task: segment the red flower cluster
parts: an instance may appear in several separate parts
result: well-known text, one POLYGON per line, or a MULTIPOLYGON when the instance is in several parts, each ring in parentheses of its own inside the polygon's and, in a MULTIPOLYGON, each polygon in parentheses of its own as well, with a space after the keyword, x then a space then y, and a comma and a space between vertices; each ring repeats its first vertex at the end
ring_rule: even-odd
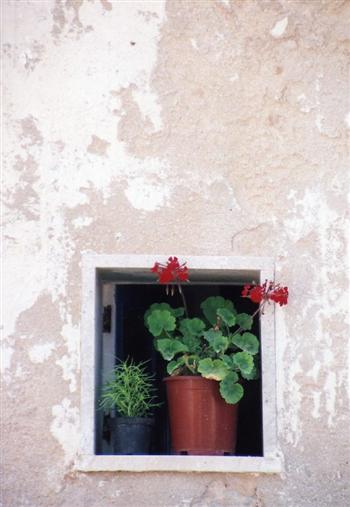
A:
POLYGON ((265 302, 270 300, 282 306, 288 304, 288 287, 281 287, 280 284, 276 284, 272 281, 268 282, 267 279, 264 284, 260 285, 253 285, 245 284, 241 296, 250 298, 252 302, 260 304, 261 302, 265 302))
POLYGON ((169 257, 169 258, 166 264, 162 264, 156 261, 154 265, 151 269, 152 272, 157 274, 159 278, 158 280, 160 284, 165 284, 169 283, 173 281, 178 282, 188 281, 188 269, 186 266, 186 262, 180 265, 177 257, 169 257))

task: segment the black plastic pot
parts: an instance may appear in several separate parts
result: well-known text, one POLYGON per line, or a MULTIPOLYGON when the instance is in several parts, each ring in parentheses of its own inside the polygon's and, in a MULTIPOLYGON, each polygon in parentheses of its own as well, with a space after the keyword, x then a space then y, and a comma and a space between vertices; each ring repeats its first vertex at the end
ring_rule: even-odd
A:
POLYGON ((128 417, 117 417, 111 420, 113 449, 114 454, 131 455, 140 455, 149 454, 151 445, 151 440, 154 423, 154 418, 128 417))

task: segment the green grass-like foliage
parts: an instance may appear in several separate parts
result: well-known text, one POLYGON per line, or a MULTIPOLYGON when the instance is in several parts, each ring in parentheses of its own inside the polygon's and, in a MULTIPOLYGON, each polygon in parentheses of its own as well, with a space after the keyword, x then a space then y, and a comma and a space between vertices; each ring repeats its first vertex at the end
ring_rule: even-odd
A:
POLYGON ((147 362, 135 363, 132 360, 120 361, 111 372, 111 378, 103 387, 99 406, 107 412, 115 409, 119 416, 128 417, 147 417, 151 415, 154 408, 160 405, 156 400, 156 389, 154 386, 154 375, 147 372, 146 367, 147 362))

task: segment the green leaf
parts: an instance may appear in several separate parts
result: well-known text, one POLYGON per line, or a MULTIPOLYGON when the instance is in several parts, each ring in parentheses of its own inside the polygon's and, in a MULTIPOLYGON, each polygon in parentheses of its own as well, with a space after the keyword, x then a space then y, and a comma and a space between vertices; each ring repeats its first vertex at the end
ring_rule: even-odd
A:
POLYGON ((148 318, 151 313, 155 310, 166 310, 170 312, 175 318, 180 317, 184 314, 184 308, 181 307, 177 308, 173 308, 167 303, 161 302, 163 303, 153 303, 147 310, 144 315, 144 318, 145 326, 148 327, 148 318))
POLYGON ((221 331, 216 331, 213 329, 211 329, 203 333, 204 338, 208 341, 209 344, 212 344, 213 341, 217 335, 222 335, 221 331))
POLYGON ((153 303, 147 310, 144 315, 144 322, 146 327, 148 328, 148 318, 151 313, 155 310, 167 310, 171 312, 173 310, 172 309, 168 303, 153 303))
POLYGON ((221 319, 228 327, 232 327, 236 323, 236 319, 234 313, 227 308, 220 308, 217 310, 217 314, 221 319))
POLYGON ((212 296, 204 300, 200 305, 204 315, 211 325, 215 325, 217 321, 217 310, 220 309, 225 308, 229 310, 235 315, 236 311, 232 302, 232 301, 226 299, 221 296, 212 296))
POLYGON ((227 337, 223 335, 220 331, 210 330, 204 333, 205 340, 206 339, 209 343, 216 353, 221 353, 225 352, 229 344, 229 341, 227 337))
POLYGON ((176 360, 170 361, 167 366, 167 373, 170 375, 176 374, 176 370, 177 370, 182 367, 185 363, 184 359, 185 358, 181 357, 176 360))
POLYGON ((212 344, 213 349, 218 353, 222 353, 225 352, 229 344, 229 341, 227 337, 223 335, 218 335, 220 336, 215 337, 212 344))
POLYGON ((259 342, 256 336, 251 333, 247 332, 246 332, 241 335, 239 334, 234 335, 231 339, 232 343, 241 349, 253 355, 257 354, 259 350, 259 342))
POLYGON ((198 370, 202 375, 204 377, 208 379, 212 379, 218 381, 223 379, 227 375, 229 371, 227 367, 224 362, 218 359, 213 360, 209 358, 206 358, 199 361, 198 366, 198 370))
POLYGON ((188 350, 187 346, 180 341, 175 339, 170 339, 164 338, 166 339, 159 339, 157 343, 158 349, 161 354, 165 360, 172 360, 177 353, 182 352, 187 352, 188 350))
POLYGON ((179 308, 172 309, 172 314, 173 312, 174 317, 178 318, 183 316, 184 314, 184 308, 182 307, 177 307, 179 308))
POLYGON ((234 404, 238 403, 243 396, 244 390, 242 386, 237 383, 238 375, 234 372, 230 372, 220 383, 220 392, 225 401, 230 404, 234 404))
POLYGON ((181 320, 180 325, 179 327, 180 331, 184 336, 189 334, 193 336, 201 336, 205 328, 205 324, 204 323, 201 319, 197 318, 190 319, 186 318, 186 319, 181 320))
POLYGON ((147 322, 149 330, 153 336, 157 337, 161 335, 163 331, 173 331, 176 326, 176 320, 169 310, 161 310, 157 309, 157 310, 152 311, 148 317, 147 322))
POLYGON ((246 379, 247 380, 254 380, 259 378, 259 371, 255 364, 252 370, 250 373, 245 373, 241 372, 242 377, 246 379))
POLYGON ((233 367, 234 367, 234 362, 232 357, 226 354, 222 354, 220 357, 220 359, 224 362, 226 366, 230 369, 233 367))
POLYGON ((196 354, 200 353, 201 349, 201 341, 199 337, 188 335, 181 337, 181 341, 188 347, 188 351, 191 353, 195 353, 196 354))
POLYGON ((253 356, 247 352, 243 351, 245 352, 239 352, 233 355, 234 364, 238 367, 242 374, 250 374, 253 369, 254 365, 253 356))
POLYGON ((253 319, 251 315, 245 313, 241 313, 236 315, 236 324, 241 328, 244 330, 250 330, 253 324, 253 319))
POLYGON ((229 372, 227 376, 226 376, 224 380, 227 378, 227 382, 230 383, 235 383, 239 381, 239 375, 235 372, 229 372))

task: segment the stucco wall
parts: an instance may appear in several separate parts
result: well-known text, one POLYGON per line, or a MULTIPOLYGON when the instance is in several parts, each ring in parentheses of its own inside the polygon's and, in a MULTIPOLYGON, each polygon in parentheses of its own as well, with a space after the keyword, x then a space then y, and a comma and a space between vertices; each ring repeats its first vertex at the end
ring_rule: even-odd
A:
POLYGON ((5 326, 3 352, 3 506, 128 506, 135 507, 308 506, 344 506, 349 504, 349 441, 346 357, 345 352, 349 329, 345 321, 347 305, 345 201, 347 184, 347 130, 350 126, 348 83, 350 1, 344 0, 210 0, 206 1, 2 0, 3 31, 5 138, 4 177, 6 260, 4 266, 5 326), (290 286, 290 305, 277 314, 277 341, 279 372, 277 381, 279 441, 286 461, 284 475, 76 473, 73 466, 79 439, 81 253, 88 250, 100 253, 181 253, 185 255, 268 255, 276 258, 277 279, 290 286))

